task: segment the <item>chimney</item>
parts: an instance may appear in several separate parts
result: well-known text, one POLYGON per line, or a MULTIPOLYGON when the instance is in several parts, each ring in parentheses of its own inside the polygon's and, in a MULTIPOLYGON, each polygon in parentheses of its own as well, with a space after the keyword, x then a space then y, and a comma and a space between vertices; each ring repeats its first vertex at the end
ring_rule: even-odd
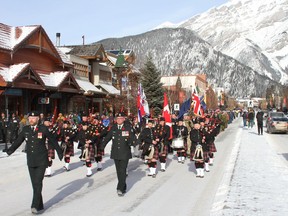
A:
POLYGON ((82 39, 83 41, 83 45, 85 45, 85 36, 83 34, 82 39))
POLYGON ((60 38, 61 34, 60 33, 56 33, 56 47, 59 46, 60 46, 60 38))

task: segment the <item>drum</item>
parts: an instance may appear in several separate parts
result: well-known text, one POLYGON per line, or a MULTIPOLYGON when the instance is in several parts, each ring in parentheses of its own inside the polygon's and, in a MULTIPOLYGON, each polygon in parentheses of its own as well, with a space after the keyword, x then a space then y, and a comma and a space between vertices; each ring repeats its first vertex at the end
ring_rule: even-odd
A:
POLYGON ((173 138, 172 145, 171 147, 173 148, 177 148, 175 149, 180 148, 184 148, 184 140, 181 138, 175 138, 174 140, 173 138))

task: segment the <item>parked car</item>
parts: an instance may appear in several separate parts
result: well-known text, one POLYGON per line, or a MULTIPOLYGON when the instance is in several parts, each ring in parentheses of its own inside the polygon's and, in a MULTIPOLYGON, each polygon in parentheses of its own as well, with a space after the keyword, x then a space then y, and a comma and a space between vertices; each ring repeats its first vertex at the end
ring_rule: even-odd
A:
POLYGON ((269 121, 271 121, 273 117, 286 117, 284 113, 282 112, 270 111, 267 113, 266 124, 266 128, 269 123, 269 121))
POLYGON ((285 116, 280 117, 276 116, 274 117, 270 117, 270 119, 267 124, 267 132, 270 133, 278 133, 276 132, 287 133, 288 131, 288 118, 285 116))

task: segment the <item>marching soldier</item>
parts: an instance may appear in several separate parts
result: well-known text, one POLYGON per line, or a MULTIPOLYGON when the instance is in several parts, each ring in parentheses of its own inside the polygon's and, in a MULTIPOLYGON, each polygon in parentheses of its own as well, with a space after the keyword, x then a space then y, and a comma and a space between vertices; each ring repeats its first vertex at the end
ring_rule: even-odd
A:
POLYGON ((39 113, 35 111, 30 113, 28 118, 30 125, 24 126, 18 137, 12 145, 7 151, 7 154, 10 155, 21 145, 23 141, 26 141, 27 157, 27 163, 33 189, 33 198, 31 207, 31 211, 33 214, 37 214, 44 209, 43 201, 42 196, 42 183, 44 176, 45 171, 48 164, 48 151, 46 147, 46 138, 50 140, 49 144, 53 145, 58 154, 59 159, 62 160, 63 156, 62 151, 58 144, 56 140, 51 134, 46 127, 42 125, 38 125, 39 117, 39 113))
POLYGON ((156 137, 154 133, 153 122, 153 120, 148 120, 148 122, 147 127, 142 130, 137 141, 139 143, 140 147, 142 150, 142 159, 147 160, 148 168, 149 168, 149 172, 148 176, 152 176, 154 179, 156 176, 156 171, 157 161, 159 157, 158 141, 157 143, 156 138, 156 137))
POLYGON ((85 162, 87 168, 87 172, 86 176, 88 177, 92 176, 92 161, 96 160, 95 159, 95 136, 93 136, 93 131, 89 128, 88 127, 88 122, 84 121, 86 122, 82 122, 82 128, 78 133, 76 138, 74 139, 77 141, 79 141, 78 148, 79 150, 80 148, 82 152, 80 156, 80 159, 85 162))
POLYGON ((124 124, 125 118, 125 113, 118 113, 116 116, 116 124, 113 125, 108 133, 104 138, 100 149, 104 149, 108 142, 112 139, 111 155, 111 159, 114 159, 117 175, 118 181, 117 188, 117 192, 118 196, 123 196, 126 192, 127 187, 126 183, 126 179, 127 175, 126 172, 129 160, 132 158, 131 147, 135 145, 136 140, 133 128, 132 128, 131 124, 124 124))
POLYGON ((207 158, 207 147, 205 139, 205 134, 201 131, 200 130, 200 126, 201 128, 199 121, 195 120, 194 124, 194 128, 191 130, 190 134, 191 144, 192 142, 191 149, 191 153, 190 160, 195 162, 195 166, 197 174, 196 173, 196 177, 199 177, 204 178, 204 163, 207 158))
POLYGON ((177 151, 178 160, 178 163, 184 163, 186 155, 187 147, 187 146, 188 129, 183 124, 183 119, 181 118, 179 119, 177 119, 177 124, 174 128, 173 133, 173 139, 177 138, 183 140, 183 147, 174 149, 177 151))
POLYGON ((102 162, 104 154, 104 150, 102 149, 101 148, 101 141, 104 135, 105 136, 107 134, 103 125, 99 120, 99 118, 97 115, 94 119, 94 120, 91 125, 94 137, 95 137, 95 153, 96 151, 95 157, 95 161, 97 164, 97 171, 101 171, 102 169, 102 162))
MULTIPOLYGON (((51 177, 52 173, 52 169, 53 159, 55 159, 55 148, 54 150, 53 146, 49 145, 48 141, 50 140, 46 139, 46 147, 48 150, 48 167, 46 169, 45 173, 45 177, 51 177)), ((44 118, 43 121, 43 125, 47 127, 49 132, 55 137, 55 140, 57 137, 51 126, 51 123, 49 118, 44 118)))
POLYGON ((168 151, 168 147, 170 143, 169 139, 170 137, 170 127, 167 125, 165 125, 165 119, 164 117, 160 117, 159 122, 160 123, 155 126, 155 131, 156 141, 158 142, 159 148, 159 159, 161 167, 161 171, 164 172, 166 171, 166 162, 168 151))
POLYGON ((64 160, 65 164, 63 168, 67 171, 71 171, 70 170, 69 166, 71 157, 74 156, 74 142, 73 142, 77 132, 70 127, 70 122, 64 119, 62 129, 60 130, 60 134, 61 146, 63 150, 64 160))
MULTIPOLYGON (((184 117, 184 121, 183 124, 186 128, 187 127, 188 133, 189 135, 191 131, 193 127, 193 125, 191 119, 191 118, 188 113, 185 113, 183 119, 184 117)), ((186 150, 187 157, 189 157, 190 159, 191 145, 191 140, 189 139, 187 139, 187 152, 186 150)))

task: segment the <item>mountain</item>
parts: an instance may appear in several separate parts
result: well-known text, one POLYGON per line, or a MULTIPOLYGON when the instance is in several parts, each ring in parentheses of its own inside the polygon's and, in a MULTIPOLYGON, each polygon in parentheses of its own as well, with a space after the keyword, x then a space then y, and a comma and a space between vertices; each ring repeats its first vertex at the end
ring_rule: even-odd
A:
POLYGON ((213 49, 211 45, 197 36, 190 30, 182 28, 173 29, 159 29, 150 31, 142 34, 120 38, 112 38, 99 41, 96 43, 102 43, 105 49, 119 49, 119 47, 133 49, 136 55, 136 66, 141 68, 145 62, 148 55, 151 55, 154 63, 161 73, 163 75, 191 74, 206 73, 209 84, 213 84, 215 86, 224 87, 229 94, 235 97, 260 96, 265 96, 266 88, 271 85, 277 86, 279 84, 258 73, 249 67, 232 58, 213 49))
POLYGON ((209 43, 217 50, 236 59, 242 63, 254 69, 255 71, 283 84, 288 84, 288 0, 230 0, 229 2, 216 8, 213 8, 206 12, 195 16, 178 25, 179 28, 186 28, 192 30, 200 37, 209 43))

